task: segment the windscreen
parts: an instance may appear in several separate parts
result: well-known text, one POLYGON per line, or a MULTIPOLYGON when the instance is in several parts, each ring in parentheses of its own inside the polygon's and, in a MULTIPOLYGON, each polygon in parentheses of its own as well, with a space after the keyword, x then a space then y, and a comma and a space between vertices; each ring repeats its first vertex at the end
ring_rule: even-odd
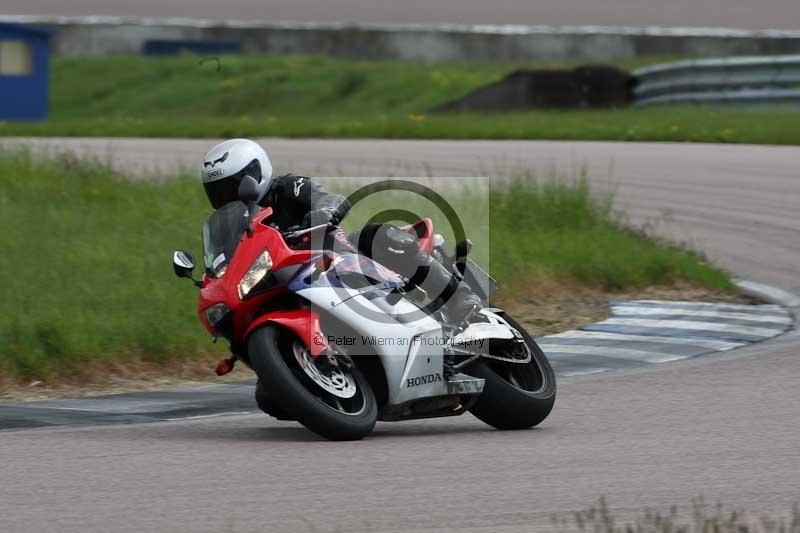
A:
POLYGON ((204 263, 207 275, 216 278, 221 276, 234 253, 247 224, 247 209, 244 203, 237 201, 226 204, 212 213, 203 226, 204 263))

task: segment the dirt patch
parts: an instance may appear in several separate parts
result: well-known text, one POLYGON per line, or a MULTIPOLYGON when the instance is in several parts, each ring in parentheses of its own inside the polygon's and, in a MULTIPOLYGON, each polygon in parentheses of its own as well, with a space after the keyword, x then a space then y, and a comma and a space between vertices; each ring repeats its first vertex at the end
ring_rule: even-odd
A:
POLYGON ((544 285, 530 288, 524 294, 501 293, 494 303, 507 311, 535 337, 558 333, 579 328, 608 318, 610 314, 609 300, 632 300, 647 299, 673 301, 692 301, 718 303, 757 304, 762 302, 746 295, 693 287, 689 285, 678 285, 667 287, 659 287, 610 293, 599 289, 559 285, 544 285))
MULTIPOLYGON (((36 381, 23 383, 0 380, 0 402, 17 402, 81 396, 93 396, 118 393, 198 386, 256 378, 254 373, 243 364, 239 364, 234 372, 220 378, 213 373, 218 360, 226 355, 224 351, 217 353, 162 363, 135 360, 110 364, 97 364, 78 376, 51 382, 36 381)), ((655 287, 641 290, 610 293, 601 290, 551 284, 528 288, 524 294, 500 293, 493 303, 513 315, 535 337, 576 329, 606 319, 610 314, 609 300, 659 299, 748 304, 761 303, 747 296, 687 286, 655 287)))
POLYGON ((203 386, 218 383, 255 379, 255 374, 244 364, 237 365, 234 371, 223 377, 215 376, 214 369, 219 360, 227 355, 221 350, 219 354, 209 354, 162 363, 151 362, 137 359, 114 364, 96 364, 79 375, 53 381, 8 382, 0 380, 0 402, 19 402, 61 398, 94 396, 119 393, 203 386))

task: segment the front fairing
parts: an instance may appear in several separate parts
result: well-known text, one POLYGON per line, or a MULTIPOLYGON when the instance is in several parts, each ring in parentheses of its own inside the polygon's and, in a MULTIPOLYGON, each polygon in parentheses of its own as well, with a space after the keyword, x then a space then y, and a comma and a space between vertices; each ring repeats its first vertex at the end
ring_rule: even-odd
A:
POLYGON ((253 264, 265 251, 269 252, 273 262, 271 272, 281 271, 289 267, 294 268, 307 262, 313 256, 313 252, 306 250, 295 250, 288 247, 277 229, 265 224, 272 212, 270 208, 266 208, 257 214, 252 223, 253 235, 243 232, 235 246, 233 256, 226 260, 226 267, 219 277, 204 276, 198 304, 198 314, 201 321, 208 331, 216 336, 220 333, 207 319, 205 311, 214 305, 223 304, 231 311, 231 325, 230 340, 240 344, 250 323, 262 313, 265 303, 278 292, 286 291, 285 285, 243 300, 239 297, 238 284, 253 264))
POLYGON ((257 215, 252 225, 253 236, 243 232, 235 246, 233 255, 217 278, 205 275, 198 308, 199 318, 209 332, 218 337, 222 333, 208 321, 204 311, 215 305, 224 304, 230 311, 230 332, 223 335, 237 345, 243 344, 249 325, 266 311, 270 300, 288 292, 300 293, 301 298, 308 288, 326 288, 332 292, 327 301, 335 306, 357 295, 370 294, 374 297, 384 296, 403 287, 405 282, 399 275, 366 257, 358 254, 350 253, 335 256, 329 263, 321 261, 322 252, 318 250, 297 250, 289 247, 278 230, 265 224, 272 211, 268 208, 257 215), (253 264, 265 250, 269 252, 273 262, 269 275, 281 280, 264 292, 241 299, 238 290, 238 284, 253 264))

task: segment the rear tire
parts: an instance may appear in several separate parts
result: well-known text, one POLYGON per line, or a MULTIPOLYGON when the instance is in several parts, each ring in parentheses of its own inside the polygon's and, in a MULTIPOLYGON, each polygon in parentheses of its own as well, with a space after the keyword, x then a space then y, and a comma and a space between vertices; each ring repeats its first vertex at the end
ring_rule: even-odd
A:
POLYGON ((470 375, 485 379, 484 391, 470 411, 476 417, 489 425, 502 430, 528 429, 541 423, 550 413, 554 405, 556 394, 556 383, 555 374, 548 360, 534 340, 522 327, 507 314, 503 314, 504 319, 521 333, 532 354, 531 362, 525 364, 507 363, 500 361, 483 360, 469 367, 466 371, 470 375))
POLYGON ((274 326, 265 326, 251 334, 248 341, 248 353, 251 365, 259 378, 260 384, 268 393, 263 396, 269 399, 269 410, 276 409, 291 416, 313 432, 330 440, 359 440, 371 432, 377 420, 377 402, 368 382, 355 365, 350 371, 357 390, 356 395, 346 402, 347 408, 340 409, 334 406, 343 404, 305 375, 288 347, 293 342, 300 342, 290 332, 274 326))

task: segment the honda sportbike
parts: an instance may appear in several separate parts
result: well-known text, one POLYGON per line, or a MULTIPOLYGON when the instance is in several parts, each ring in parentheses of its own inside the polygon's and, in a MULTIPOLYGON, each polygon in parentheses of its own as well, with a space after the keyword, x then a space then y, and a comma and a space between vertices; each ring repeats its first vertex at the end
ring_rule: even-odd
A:
POLYGON ((555 375, 546 357, 525 329, 503 310, 487 305, 495 286, 494 280, 468 257, 469 242, 461 242, 450 254, 428 218, 402 229, 417 237, 420 247, 445 264, 459 278, 463 277, 487 304, 462 323, 451 323, 444 308, 419 298, 400 275, 352 249, 331 249, 313 244, 331 228, 324 226, 283 231, 271 223, 272 209, 257 207, 255 181, 244 177, 239 188, 240 201, 231 202, 212 213, 203 226, 204 274, 200 280, 193 279, 194 259, 189 252, 177 250, 172 257, 176 275, 192 279, 200 289, 198 316, 213 337, 227 339, 232 355, 217 366, 217 374, 228 373, 238 360, 250 367, 258 377, 255 392, 256 403, 266 413, 278 419, 296 421, 325 438, 336 440, 360 439, 370 433, 377 420, 393 421, 461 415, 467 411, 491 426, 503 430, 530 428, 542 422, 552 410, 556 393, 555 375))

